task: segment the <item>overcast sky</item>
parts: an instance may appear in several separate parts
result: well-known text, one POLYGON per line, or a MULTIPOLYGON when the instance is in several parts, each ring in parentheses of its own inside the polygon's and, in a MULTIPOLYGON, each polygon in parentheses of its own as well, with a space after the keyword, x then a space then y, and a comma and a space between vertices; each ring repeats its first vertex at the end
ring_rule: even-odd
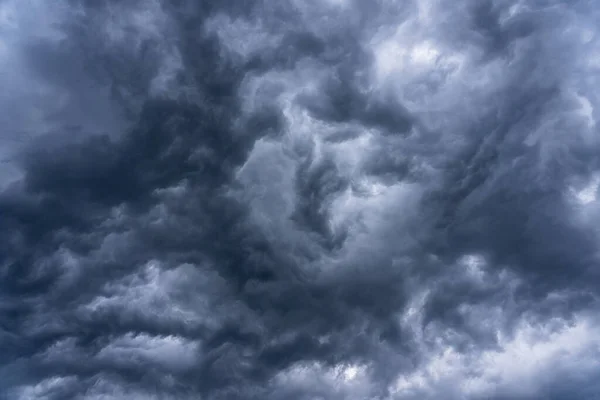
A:
POLYGON ((0 399, 413 400, 600 400, 600 139, 597 121, 600 97, 600 8, 594 0, 129 0, 0 0, 0 399))

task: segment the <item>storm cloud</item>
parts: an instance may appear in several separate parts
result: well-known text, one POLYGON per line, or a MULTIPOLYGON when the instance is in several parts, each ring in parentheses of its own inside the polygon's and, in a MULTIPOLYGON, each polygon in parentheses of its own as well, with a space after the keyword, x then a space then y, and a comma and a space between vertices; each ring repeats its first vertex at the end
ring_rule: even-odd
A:
POLYGON ((0 0, 0 346, 0 399, 451 399, 592 399, 600 397, 600 231, 600 139, 595 110, 600 101, 600 11, 593 1, 575 0, 394 0, 172 1, 0 0))

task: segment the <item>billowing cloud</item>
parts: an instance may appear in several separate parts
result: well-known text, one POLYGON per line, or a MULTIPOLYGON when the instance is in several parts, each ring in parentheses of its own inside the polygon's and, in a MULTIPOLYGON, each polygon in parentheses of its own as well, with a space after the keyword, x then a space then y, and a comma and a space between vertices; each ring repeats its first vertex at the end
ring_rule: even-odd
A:
POLYGON ((10 399, 498 399, 576 399, 597 397, 600 370, 598 190, 600 178, 599 144, 596 117, 600 41, 597 28, 600 17, 592 1, 462 0, 449 4, 438 1, 287 0, 282 2, 118 1, 61 0, 56 2, 0 0, 1 157, 0 196, 0 397, 10 399))

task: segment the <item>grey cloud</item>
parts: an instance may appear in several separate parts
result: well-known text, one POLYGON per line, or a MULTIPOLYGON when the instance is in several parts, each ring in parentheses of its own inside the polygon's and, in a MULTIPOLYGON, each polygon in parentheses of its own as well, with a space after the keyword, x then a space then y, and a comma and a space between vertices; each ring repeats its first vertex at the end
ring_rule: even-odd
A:
POLYGON ((33 107, 42 115, 33 127, 17 117, 10 127, 31 131, 30 140, 6 148, 10 166, 21 173, 3 187, 0 200, 0 395, 10 399, 187 398, 228 399, 334 398, 567 399, 595 396, 598 358, 596 188, 593 181, 598 171, 594 84, 595 13, 586 2, 461 1, 449 8, 430 2, 324 0, 305 2, 106 2, 66 1, 47 15, 41 5, 29 14, 14 2, 1 2, 20 22, 8 41, 23 70, 1 66, 22 81, 41 82, 52 89, 41 102, 25 96, 0 101, 7 110, 33 107), (56 39, 16 34, 36 25, 59 23, 56 39), (51 99, 59 92, 68 100, 58 106, 51 99))

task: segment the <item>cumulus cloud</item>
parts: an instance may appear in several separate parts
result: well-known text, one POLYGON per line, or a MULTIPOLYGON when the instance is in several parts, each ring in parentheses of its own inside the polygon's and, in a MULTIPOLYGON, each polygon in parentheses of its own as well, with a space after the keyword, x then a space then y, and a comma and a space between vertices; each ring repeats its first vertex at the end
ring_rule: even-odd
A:
POLYGON ((599 60, 598 13, 591 1, 460 0, 450 5, 439 1, 351 0, 269 1, 109 1, 62 0, 55 2, 0 0, 1 157, 0 192, 0 397, 10 399, 474 399, 565 399, 597 397, 600 356, 598 309, 598 193, 600 164, 596 117, 599 60))

